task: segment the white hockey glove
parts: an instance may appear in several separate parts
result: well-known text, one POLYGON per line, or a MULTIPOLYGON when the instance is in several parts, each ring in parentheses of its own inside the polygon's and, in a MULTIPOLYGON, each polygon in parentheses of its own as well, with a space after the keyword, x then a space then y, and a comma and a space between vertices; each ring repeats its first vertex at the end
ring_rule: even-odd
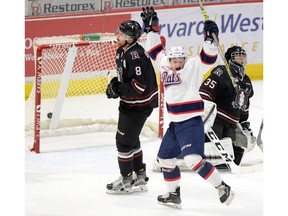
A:
POLYGON ((214 123, 217 113, 217 106, 214 102, 206 100, 202 100, 204 101, 204 112, 205 114, 203 118, 202 118, 204 122, 204 130, 205 132, 214 125, 214 123))
POLYGON ((253 132, 251 128, 250 127, 250 122, 246 121, 242 122, 237 124, 236 135, 236 146, 238 146, 243 148, 247 150, 248 153, 250 151, 255 147, 256 143, 256 138, 253 134, 253 132))

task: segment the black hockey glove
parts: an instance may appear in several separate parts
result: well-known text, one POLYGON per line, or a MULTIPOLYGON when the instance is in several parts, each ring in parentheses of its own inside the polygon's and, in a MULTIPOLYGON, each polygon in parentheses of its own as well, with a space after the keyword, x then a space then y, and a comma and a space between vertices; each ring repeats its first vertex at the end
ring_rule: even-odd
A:
POLYGON ((211 44, 214 40, 214 39, 212 35, 212 33, 216 33, 215 34, 218 39, 218 35, 219 31, 217 24, 213 21, 211 20, 207 20, 206 22, 205 20, 204 27, 204 40, 207 41, 211 41, 211 44))
POLYGON ((243 130, 245 130, 249 131, 250 135, 253 136, 253 132, 251 128, 250 127, 250 122, 246 121, 244 121, 240 123, 242 127, 243 130))
POLYGON ((120 82, 119 82, 117 77, 114 77, 110 82, 107 87, 106 92, 107 98, 111 99, 109 98, 111 98, 115 99, 119 97, 120 95, 119 91, 118 90, 118 86, 122 83, 120 82))
POLYGON ((159 32, 159 20, 157 16, 157 14, 154 10, 152 6, 150 7, 147 6, 146 8, 144 7, 142 8, 143 12, 141 13, 141 17, 143 21, 143 30, 145 33, 149 33, 150 31, 159 32))

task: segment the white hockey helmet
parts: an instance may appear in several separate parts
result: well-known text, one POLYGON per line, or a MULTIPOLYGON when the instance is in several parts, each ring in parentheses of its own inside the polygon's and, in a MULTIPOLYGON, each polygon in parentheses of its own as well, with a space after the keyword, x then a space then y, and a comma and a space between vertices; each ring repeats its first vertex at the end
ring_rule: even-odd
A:
POLYGON ((174 46, 169 49, 167 57, 168 57, 170 61, 171 58, 175 58, 184 57, 186 60, 187 55, 185 51, 184 47, 180 46, 174 46))

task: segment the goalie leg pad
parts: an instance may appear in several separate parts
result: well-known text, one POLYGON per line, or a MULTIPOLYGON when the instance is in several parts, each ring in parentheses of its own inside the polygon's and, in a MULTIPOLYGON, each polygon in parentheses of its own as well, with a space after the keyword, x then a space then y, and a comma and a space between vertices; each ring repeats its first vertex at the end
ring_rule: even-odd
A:
MULTIPOLYGON (((205 145, 204 152, 206 160, 213 164, 214 166, 217 165, 225 163, 221 157, 220 153, 219 152, 216 148, 214 144, 211 142, 206 142, 205 145)), ((233 160, 234 158, 234 152, 232 143, 232 139, 228 137, 224 137, 226 138, 221 139, 221 142, 224 147, 227 151, 233 160)))
POLYGON ((204 104, 204 114, 203 119, 204 123, 204 127, 205 133, 209 127, 210 129, 214 124, 215 119, 217 114, 217 106, 214 102, 205 100, 203 100, 204 104))

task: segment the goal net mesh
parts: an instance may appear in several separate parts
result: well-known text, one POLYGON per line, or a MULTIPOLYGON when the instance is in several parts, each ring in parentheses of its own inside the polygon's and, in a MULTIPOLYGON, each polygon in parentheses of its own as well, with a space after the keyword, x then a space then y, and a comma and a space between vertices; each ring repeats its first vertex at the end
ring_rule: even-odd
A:
MULTIPOLYGON (((100 39, 96 41, 82 41, 79 35, 75 35, 38 38, 34 40, 35 66, 35 80, 29 97, 26 102, 25 111, 25 127, 26 145, 28 144, 30 149, 35 143, 35 137, 41 138, 49 136, 57 136, 83 133, 112 131, 116 132, 116 128, 118 119, 118 111, 119 99, 107 99, 105 92, 108 83, 116 74, 116 70, 115 57, 117 46, 114 42, 117 38, 111 33, 98 34, 100 39), (40 134, 35 134, 38 130, 40 134)), ((147 121, 142 131, 141 135, 157 139, 159 131, 159 109, 155 109, 147 121)), ((138 42, 144 46, 147 38, 141 37, 138 42)))

